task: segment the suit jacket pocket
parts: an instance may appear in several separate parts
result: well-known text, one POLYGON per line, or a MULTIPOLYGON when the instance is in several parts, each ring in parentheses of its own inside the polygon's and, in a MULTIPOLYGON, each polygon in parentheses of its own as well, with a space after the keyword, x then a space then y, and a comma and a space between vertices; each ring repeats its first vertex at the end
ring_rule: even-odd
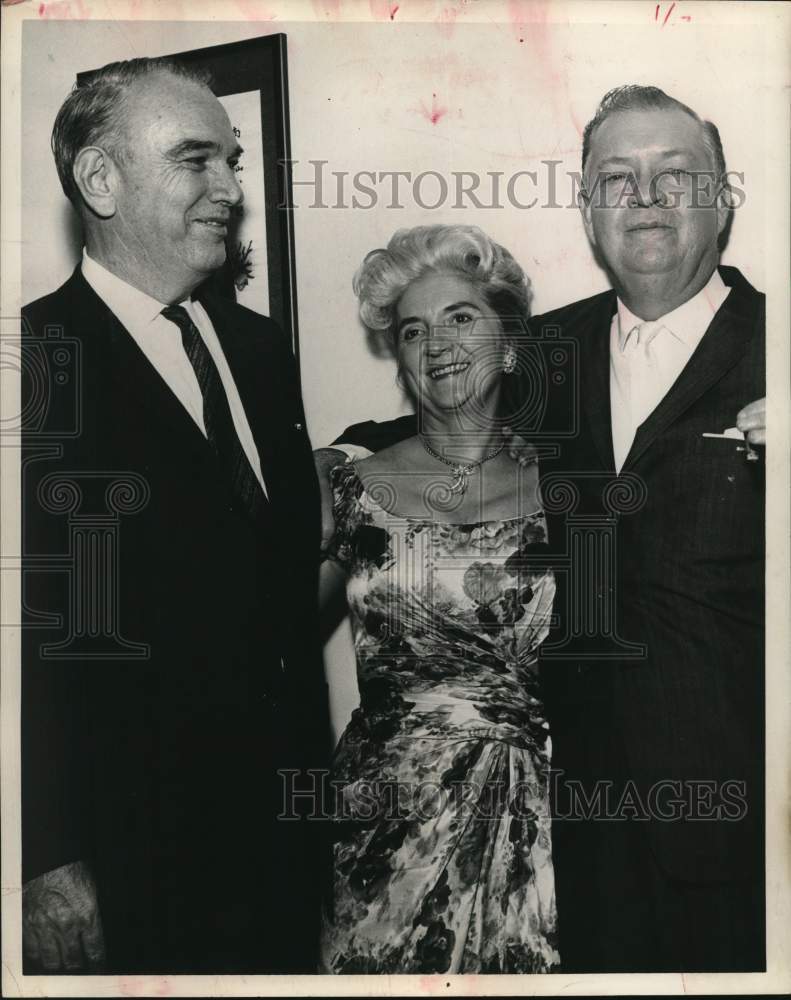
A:
POLYGON ((759 452, 759 461, 748 461, 745 443, 737 439, 709 438, 700 435, 687 440, 679 447, 674 460, 674 503, 678 505, 679 527, 692 552, 702 555, 727 551, 729 555, 754 556, 762 545, 756 542, 764 537, 764 458, 759 452))

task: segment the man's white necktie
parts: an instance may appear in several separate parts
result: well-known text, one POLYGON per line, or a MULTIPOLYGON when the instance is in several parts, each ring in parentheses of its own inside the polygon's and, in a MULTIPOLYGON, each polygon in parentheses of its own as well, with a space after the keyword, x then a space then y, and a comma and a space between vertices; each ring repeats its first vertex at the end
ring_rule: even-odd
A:
POLYGON ((656 380, 655 371, 657 360, 652 344, 663 327, 662 321, 647 321, 637 325, 629 332, 624 347, 624 353, 629 355, 630 407, 632 429, 634 433, 656 407, 650 385, 656 380))

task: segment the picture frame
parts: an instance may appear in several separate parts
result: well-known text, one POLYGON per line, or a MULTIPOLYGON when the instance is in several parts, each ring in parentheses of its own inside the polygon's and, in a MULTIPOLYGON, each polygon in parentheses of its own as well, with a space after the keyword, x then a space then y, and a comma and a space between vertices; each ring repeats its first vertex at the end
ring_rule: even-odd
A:
MULTIPOLYGON (((226 264, 205 283, 213 291, 274 319, 288 336, 299 368, 298 323, 289 116, 286 34, 277 33, 245 40, 173 53, 167 57, 189 67, 210 72, 213 92, 224 105, 244 152, 236 170, 244 195, 243 205, 236 208, 228 239, 226 264)), ((89 81, 96 69, 77 74, 78 85, 89 81)))

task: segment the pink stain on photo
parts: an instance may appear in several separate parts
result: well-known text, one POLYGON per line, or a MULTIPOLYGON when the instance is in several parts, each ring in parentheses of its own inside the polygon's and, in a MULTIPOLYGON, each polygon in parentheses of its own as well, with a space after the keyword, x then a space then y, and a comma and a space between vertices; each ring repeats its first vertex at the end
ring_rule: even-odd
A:
POLYGON ((321 20, 336 20, 340 18, 341 12, 341 0, 313 0, 313 7, 317 17, 321 20))
POLYGON ((447 114, 448 108, 441 106, 437 103, 437 95, 433 92, 432 97, 431 108, 428 108, 422 100, 420 103, 420 113, 435 126, 443 116, 447 114))
POLYGON ((38 16, 42 18, 61 19, 71 19, 80 20, 89 18, 89 11, 82 0, 67 0, 67 2, 62 2, 46 4, 42 2, 38 8, 38 16))
POLYGON ((508 14, 512 29, 520 42, 524 42, 527 22, 531 19, 530 13, 528 7, 531 6, 521 0, 509 0, 508 5, 508 14))
POLYGON ((551 52, 551 35, 552 29, 550 4, 546 2, 535 2, 535 0, 509 0, 508 5, 509 18, 513 32, 520 43, 528 42, 535 53, 549 66, 552 57, 551 52))
POLYGON ((277 15, 266 8, 257 0, 236 0, 236 5, 247 20, 256 21, 268 21, 275 20, 277 15))
POLYGON ((369 6, 372 17, 378 20, 383 21, 388 20, 393 21, 399 9, 399 5, 388 0, 369 0, 369 6))
POLYGON ((531 58, 540 62, 544 76, 552 85, 550 91, 554 100, 567 85, 564 71, 556 57, 553 44, 553 30, 551 4, 546 2, 537 3, 532 0, 509 0, 508 9, 512 28, 518 41, 529 45, 531 58))
POLYGON ((170 995, 173 991, 173 987, 170 981, 164 976, 138 977, 125 976, 118 979, 118 991, 125 996, 142 996, 151 995, 164 997, 170 995))
POLYGON ((458 9, 454 7, 445 7, 435 20, 438 29, 445 38, 451 38, 455 28, 455 23, 459 13, 458 9))

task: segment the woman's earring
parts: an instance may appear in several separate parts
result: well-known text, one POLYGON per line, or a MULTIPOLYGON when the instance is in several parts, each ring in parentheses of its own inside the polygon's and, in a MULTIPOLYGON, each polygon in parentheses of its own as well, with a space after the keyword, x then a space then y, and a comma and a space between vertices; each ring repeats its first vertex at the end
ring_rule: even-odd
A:
POLYGON ((517 355, 513 345, 508 345, 505 350, 503 358, 503 370, 504 374, 511 374, 515 371, 517 364, 517 355))

